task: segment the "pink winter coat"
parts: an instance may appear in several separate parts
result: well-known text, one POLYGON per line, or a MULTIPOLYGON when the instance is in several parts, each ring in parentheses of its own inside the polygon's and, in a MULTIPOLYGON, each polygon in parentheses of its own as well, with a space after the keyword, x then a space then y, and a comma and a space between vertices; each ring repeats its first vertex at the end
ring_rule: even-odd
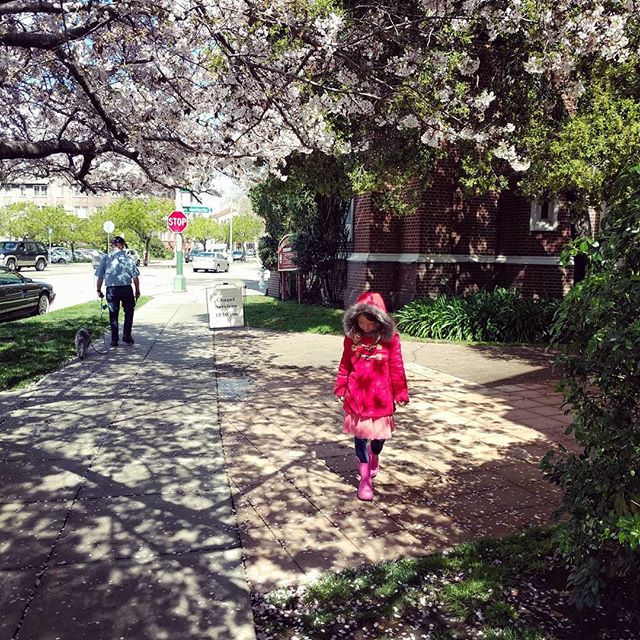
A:
POLYGON ((387 312, 381 297, 377 294, 368 292, 360 296, 357 303, 348 309, 343 320, 346 335, 343 345, 343 352, 334 389, 335 395, 345 398, 343 407, 347 413, 364 418, 376 418, 392 415, 395 410, 395 402, 408 402, 409 398, 399 336, 395 330, 395 324, 387 312), (364 312, 373 315, 383 323, 383 331, 377 343, 375 339, 366 335, 360 336, 357 331, 357 316, 364 312))

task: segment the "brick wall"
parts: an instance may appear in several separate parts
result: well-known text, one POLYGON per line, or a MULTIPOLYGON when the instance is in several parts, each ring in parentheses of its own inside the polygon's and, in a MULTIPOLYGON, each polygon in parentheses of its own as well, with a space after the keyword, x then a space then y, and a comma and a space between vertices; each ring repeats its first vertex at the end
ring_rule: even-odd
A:
MULTIPOLYGON (((573 271, 554 264, 524 264, 502 263, 503 256, 517 260, 527 256, 534 259, 558 257, 571 235, 571 225, 566 208, 560 203, 557 228, 552 231, 530 231, 531 202, 511 192, 466 199, 457 183, 455 162, 447 160, 437 168, 429 185, 425 186, 421 206, 413 215, 397 216, 377 210, 375 200, 370 194, 355 198, 352 252, 358 257, 369 256, 366 261, 348 260, 344 305, 349 306, 364 289, 380 290, 391 310, 396 309, 418 296, 434 296, 439 294, 460 295, 498 286, 517 287, 526 295, 540 295, 562 297, 573 284, 573 271), (446 261, 452 256, 472 256, 470 261, 446 261), (383 254, 376 260, 375 254, 383 254)), ((279 295, 279 281, 276 273, 272 273, 269 283, 269 295, 279 295)), ((598 224, 597 211, 592 222, 598 224)), ((416 180, 412 187, 420 188, 416 180)))
POLYGON ((552 231, 530 231, 531 206, 529 201, 510 192, 475 198, 465 198, 457 183, 455 162, 448 161, 441 164, 434 173, 431 184, 425 188, 421 206, 414 215, 394 216, 376 210, 374 201, 370 195, 357 198, 355 207, 353 252, 357 254, 370 254, 367 262, 349 260, 344 302, 347 307, 365 288, 381 291, 391 308, 398 308, 415 297, 440 294, 459 295, 498 286, 517 287, 526 295, 562 296, 570 289, 573 279, 572 269, 564 269, 554 264, 502 264, 502 256, 514 258, 557 258, 571 235, 571 226, 566 208, 560 203, 557 228, 552 231), (442 261, 446 256, 468 256, 486 258, 490 262, 458 261, 442 261), (377 261, 372 254, 388 254, 377 261), (405 254, 403 260, 389 260, 401 254, 405 254))
POLYGON ((548 265, 523 265, 501 264, 496 266, 496 285, 503 287, 513 287, 518 289, 526 296, 562 297, 568 292, 573 283, 573 268, 564 269, 558 266, 548 265))
POLYGON ((568 213, 565 206, 560 202, 557 228, 553 231, 530 231, 530 211, 531 203, 523 198, 513 193, 505 192, 499 197, 498 214, 496 223, 497 233, 497 253, 509 256, 541 256, 550 255, 559 256, 563 248, 571 238, 571 226, 568 213))
POLYGON ((430 254, 436 253, 455 254, 473 254, 491 255, 495 253, 496 241, 497 196, 489 196, 469 199, 465 199, 462 192, 455 179, 456 169, 452 161, 439 166, 435 173, 432 183, 425 191, 423 199, 424 205, 419 214, 421 219, 419 245, 420 252, 430 254))

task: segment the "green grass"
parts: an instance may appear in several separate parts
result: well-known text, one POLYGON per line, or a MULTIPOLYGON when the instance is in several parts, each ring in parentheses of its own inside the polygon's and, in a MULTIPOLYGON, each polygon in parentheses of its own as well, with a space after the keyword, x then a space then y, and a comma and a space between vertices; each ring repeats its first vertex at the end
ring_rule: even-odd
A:
POLYGON ((535 581, 548 573, 553 563, 553 531, 532 529, 500 540, 485 539, 460 545, 447 553, 383 563, 326 575, 305 586, 280 588, 264 596, 255 596, 254 609, 260 638, 269 635, 275 640, 289 638, 293 629, 299 639, 362 638, 406 638, 403 626, 428 630, 428 638, 459 639, 473 637, 480 631, 493 640, 555 640, 555 636, 531 624, 531 620, 521 621, 517 607, 505 597, 522 581, 535 581), (385 629, 384 634, 378 635, 378 629, 385 629))
POLYGON ((289 332, 306 332, 320 334, 342 335, 342 318, 344 310, 312 305, 301 305, 293 302, 281 301, 265 296, 249 296, 246 300, 246 313, 247 323, 249 327, 289 332))
MULTIPOLYGON (((282 301, 266 296, 250 296, 246 298, 245 309, 248 327, 287 332, 295 332, 336 335, 343 335, 342 320, 344 309, 333 309, 316 305, 299 304, 294 302, 282 301)), ((430 343, 452 343, 467 344, 473 346, 521 346, 523 343, 511 343, 441 340, 417 337, 401 331, 400 336, 403 341, 408 341, 430 343)))
MULTIPOLYGON (((265 296, 251 296, 246 299, 245 310, 247 321, 247 326, 251 327, 278 331, 338 335, 343 335, 342 318, 344 314, 344 309, 334 309, 315 305, 299 304, 294 302, 282 301, 265 296)), ((400 333, 401 339, 422 342, 447 342, 415 337, 405 333, 400 333)))
MULTIPOLYGON (((100 306, 97 300, 34 317, 0 323, 0 360, 3 364, 0 368, 0 390, 6 390, 36 381, 45 375, 62 367, 68 361, 75 356, 74 335, 80 327, 85 327, 92 330, 94 337, 99 336, 108 328, 108 312, 105 308, 102 319, 100 306)), ((138 307, 152 298, 143 296, 137 303, 138 307)))

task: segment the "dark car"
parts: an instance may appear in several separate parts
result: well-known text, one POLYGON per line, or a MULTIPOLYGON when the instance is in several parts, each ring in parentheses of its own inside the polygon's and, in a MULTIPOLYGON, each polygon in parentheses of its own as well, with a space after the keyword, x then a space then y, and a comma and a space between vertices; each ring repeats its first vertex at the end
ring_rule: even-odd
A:
POLYGON ((0 242, 0 266, 4 266, 11 270, 19 270, 25 267, 34 267, 37 271, 41 271, 48 265, 48 250, 42 243, 28 240, 16 240, 14 241, 4 241, 0 242))
POLYGON ((0 267, 0 319, 24 315, 35 315, 47 313, 55 297, 52 285, 25 277, 21 274, 5 267, 0 267))
POLYGON ((185 256, 185 262, 188 263, 192 261, 194 256, 200 255, 204 252, 201 250, 192 250, 188 252, 187 252, 185 256))

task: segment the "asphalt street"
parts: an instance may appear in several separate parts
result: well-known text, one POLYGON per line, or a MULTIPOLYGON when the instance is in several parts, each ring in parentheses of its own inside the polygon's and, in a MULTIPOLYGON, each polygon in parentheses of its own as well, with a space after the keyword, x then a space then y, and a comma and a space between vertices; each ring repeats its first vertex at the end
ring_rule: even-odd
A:
MULTIPOLYGON (((77 263, 73 264, 50 264, 42 273, 31 269, 25 269, 21 272, 24 276, 45 281, 53 285, 56 296, 52 311, 95 299, 96 280, 92 266, 88 263, 77 263)), ((185 263, 183 271, 187 284, 187 293, 192 293, 194 298, 203 297, 205 289, 212 286, 216 283, 224 281, 247 286, 247 293, 259 293, 259 275, 260 263, 256 261, 230 263, 229 273, 193 273, 190 265, 185 263)), ((154 261, 150 266, 140 266, 141 275, 140 280, 142 294, 154 296, 170 293, 174 290, 175 267, 171 261, 154 261)))

